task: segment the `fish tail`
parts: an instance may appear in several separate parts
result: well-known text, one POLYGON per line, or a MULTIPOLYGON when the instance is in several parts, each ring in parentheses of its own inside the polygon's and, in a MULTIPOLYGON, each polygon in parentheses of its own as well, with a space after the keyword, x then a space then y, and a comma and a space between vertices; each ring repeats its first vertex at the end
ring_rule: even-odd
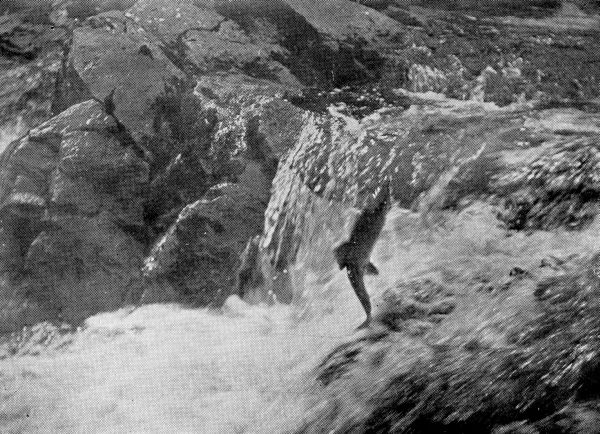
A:
POLYGON ((364 273, 361 267, 353 265, 347 265, 347 271, 348 277, 353 288, 367 316, 367 320, 371 318, 371 307, 370 298, 367 292, 364 282, 364 273))

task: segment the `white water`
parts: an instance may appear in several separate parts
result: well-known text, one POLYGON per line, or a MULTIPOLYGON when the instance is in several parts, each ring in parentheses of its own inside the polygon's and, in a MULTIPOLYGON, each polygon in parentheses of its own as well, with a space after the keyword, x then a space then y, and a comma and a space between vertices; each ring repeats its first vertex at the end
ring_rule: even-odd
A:
POLYGON ((0 153, 2 153, 11 142, 17 139, 23 135, 26 131, 26 125, 20 118, 17 122, 11 125, 6 125, 0 128, 0 153))
MULTIPOLYGON (((126 310, 98 315, 89 319, 85 328, 74 335, 71 344, 61 348, 40 345, 38 355, 22 355, 0 360, 0 433, 281 433, 288 421, 296 420, 303 414, 300 402, 307 385, 312 384, 308 373, 329 350, 350 337, 364 315, 342 272, 337 272, 329 283, 316 284, 316 276, 306 275, 305 284, 315 298, 301 312, 294 306, 252 307, 236 298, 229 299, 222 313, 185 309, 171 305, 145 306, 130 313, 126 310)), ((491 210, 484 206, 475 206, 449 220, 449 230, 424 237, 417 215, 395 210, 390 217, 373 257, 382 275, 368 278, 367 285, 374 298, 397 280, 441 270, 496 269, 505 272, 515 265, 535 268, 542 256, 549 254, 561 256, 574 252, 592 251, 600 240, 598 225, 578 234, 557 232, 506 238, 496 224, 491 210), (418 237, 417 241, 408 242, 409 237, 418 237)))

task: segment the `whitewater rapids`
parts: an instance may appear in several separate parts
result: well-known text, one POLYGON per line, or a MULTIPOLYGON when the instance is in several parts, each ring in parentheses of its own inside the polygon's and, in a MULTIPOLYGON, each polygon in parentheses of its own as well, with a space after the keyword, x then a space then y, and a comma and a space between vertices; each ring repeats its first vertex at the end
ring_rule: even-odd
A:
MULTIPOLYGON (((171 305, 151 305, 93 316, 79 331, 66 334, 55 342, 34 344, 26 354, 0 359, 0 431, 4 433, 267 433, 282 432, 286 422, 302 417, 302 399, 311 382, 309 373, 333 347, 349 339, 364 315, 342 272, 338 270, 325 284, 316 276, 306 275, 304 284, 312 302, 288 306, 251 306, 235 297, 229 299, 222 311, 194 310, 171 305)), ((443 231, 419 233, 414 214, 397 210, 389 218, 373 258, 380 269, 380 276, 368 277, 367 285, 374 299, 395 281, 421 276, 431 270, 497 267, 506 270, 515 265, 532 268, 546 254, 564 255, 593 250, 600 240, 598 223, 577 234, 559 231, 507 237, 499 227, 489 206, 477 203, 451 219, 443 231), (409 233, 418 238, 408 243, 409 233)))

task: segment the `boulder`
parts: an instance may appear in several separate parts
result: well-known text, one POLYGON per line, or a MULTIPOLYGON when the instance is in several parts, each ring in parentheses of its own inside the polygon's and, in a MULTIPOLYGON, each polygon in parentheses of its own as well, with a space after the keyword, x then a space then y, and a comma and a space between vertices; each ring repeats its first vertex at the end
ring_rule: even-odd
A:
POLYGON ((115 107, 114 114, 136 140, 146 135, 150 136, 154 134, 153 126, 156 114, 155 106, 159 97, 173 91, 181 83, 185 81, 185 76, 163 53, 158 47, 156 39, 140 25, 120 12, 108 12, 88 19, 84 25, 75 29, 68 62, 70 83, 64 85, 79 89, 83 87, 87 94, 99 101, 104 101, 113 91, 112 100, 115 107))
POLYGON ((122 305, 128 292, 140 284, 143 247, 143 190, 148 182, 149 166, 128 143, 119 141, 116 124, 95 101, 88 101, 75 106, 32 130, 22 139, 13 143, 3 155, 1 199, 3 235, 5 239, 2 262, 13 278, 13 283, 22 288, 27 299, 41 305, 52 318, 76 323, 101 310, 114 309, 122 305))
POLYGON ((378 41, 400 31, 400 25, 371 9, 343 0, 329 0, 325 2, 247 0, 206 2, 179 0, 168 5, 156 0, 139 0, 126 14, 158 38, 171 59, 185 71, 198 75, 210 75, 216 72, 239 73, 280 83, 289 88, 296 88, 302 85, 329 85, 376 76, 383 61, 373 48, 378 41))
MULTIPOLYGON (((204 198, 184 208, 166 234, 158 241, 145 261, 143 272, 147 281, 169 283, 176 298, 170 301, 183 302, 198 306, 219 306, 231 295, 235 293, 236 271, 240 263, 240 256, 245 247, 248 239, 260 233, 263 225, 263 216, 267 203, 264 198, 256 197, 252 189, 239 184, 226 183, 214 186, 205 194, 204 198)), ((143 301, 149 302, 155 301, 149 293, 143 297, 143 301)))

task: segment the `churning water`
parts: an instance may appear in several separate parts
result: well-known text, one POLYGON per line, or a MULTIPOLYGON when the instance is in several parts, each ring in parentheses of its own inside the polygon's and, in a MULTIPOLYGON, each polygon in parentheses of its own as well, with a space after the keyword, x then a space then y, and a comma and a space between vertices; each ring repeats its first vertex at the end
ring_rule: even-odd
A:
MULTIPOLYGON (((0 360, 0 431, 4 433, 48 433, 53 432, 82 433, 255 433, 282 432, 283 427, 302 417, 302 399, 311 381, 309 373, 333 347, 348 339, 364 315, 342 272, 336 272, 324 283, 320 276, 304 273, 303 285, 311 300, 301 306, 250 306, 235 297, 230 298, 221 312, 186 309, 172 305, 148 305, 133 311, 126 309, 89 318, 82 330, 59 337, 55 341, 39 339, 21 354, 0 360)), ((564 255, 572 252, 591 251, 598 243, 598 224, 579 234, 541 233, 526 237, 518 235, 507 238, 498 227, 490 208, 484 205, 474 205, 451 219, 442 233, 420 228, 416 214, 393 210, 373 257, 380 269, 380 276, 368 277, 367 285, 374 298, 395 282, 445 268, 454 270, 496 267, 508 269, 516 264, 526 267, 533 264, 546 254, 564 255)))

